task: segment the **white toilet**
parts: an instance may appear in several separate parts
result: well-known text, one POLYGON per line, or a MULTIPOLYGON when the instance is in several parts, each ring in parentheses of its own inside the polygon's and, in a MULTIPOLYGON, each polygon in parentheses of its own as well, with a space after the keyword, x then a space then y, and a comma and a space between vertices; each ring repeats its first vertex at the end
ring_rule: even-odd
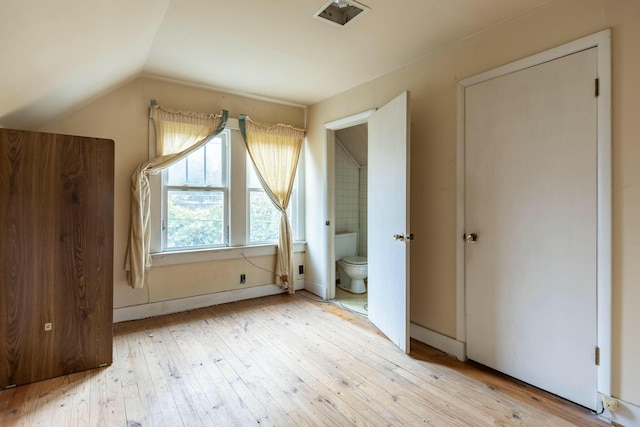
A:
POLYGON ((358 234, 354 232, 350 233, 336 233, 335 238, 335 253, 337 265, 338 277, 341 280, 339 286, 345 290, 353 293, 360 294, 366 292, 366 286, 364 281, 367 277, 367 257, 356 256, 358 234))

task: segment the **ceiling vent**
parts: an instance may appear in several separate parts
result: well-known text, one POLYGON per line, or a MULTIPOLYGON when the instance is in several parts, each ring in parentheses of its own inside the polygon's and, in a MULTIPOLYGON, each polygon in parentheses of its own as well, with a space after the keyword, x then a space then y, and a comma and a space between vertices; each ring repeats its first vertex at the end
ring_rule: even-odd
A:
POLYGON ((370 9, 368 7, 355 1, 347 0, 331 0, 323 5, 314 15, 325 22, 342 27, 357 18, 370 9))

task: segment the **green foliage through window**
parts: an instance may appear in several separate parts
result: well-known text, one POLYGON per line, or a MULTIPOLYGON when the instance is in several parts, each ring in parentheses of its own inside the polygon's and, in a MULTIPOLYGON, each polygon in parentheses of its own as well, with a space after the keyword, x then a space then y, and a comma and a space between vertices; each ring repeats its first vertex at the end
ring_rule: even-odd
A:
POLYGON ((253 243, 262 242, 277 241, 279 234, 279 228, 280 214, 264 191, 258 190, 250 190, 250 212, 249 225, 250 229, 249 236, 249 241, 253 243))
POLYGON ((222 191, 194 191, 168 190, 167 210, 167 231, 166 246, 170 249, 191 247, 224 245, 224 195, 222 191))

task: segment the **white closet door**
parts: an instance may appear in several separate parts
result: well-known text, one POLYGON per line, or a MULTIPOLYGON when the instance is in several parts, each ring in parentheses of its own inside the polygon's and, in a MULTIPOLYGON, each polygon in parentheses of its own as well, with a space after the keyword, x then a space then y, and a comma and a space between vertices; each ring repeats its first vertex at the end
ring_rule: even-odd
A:
POLYGON ((465 281, 467 304, 467 355, 471 359, 590 408, 595 408, 597 400, 597 372, 595 362, 596 330, 597 145, 596 132, 597 108, 594 87, 596 77, 597 49, 593 48, 536 66, 467 87, 465 93, 465 233, 477 233, 477 241, 465 244, 465 281))

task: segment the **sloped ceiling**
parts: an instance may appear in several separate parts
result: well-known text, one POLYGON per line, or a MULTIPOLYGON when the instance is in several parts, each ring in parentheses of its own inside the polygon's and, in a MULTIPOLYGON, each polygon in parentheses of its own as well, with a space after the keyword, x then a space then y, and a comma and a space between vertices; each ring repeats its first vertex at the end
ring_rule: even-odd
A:
POLYGON ((303 105, 309 105, 392 71, 430 52, 539 6, 549 0, 368 0, 364 2, 371 10, 342 28, 322 22, 312 15, 324 4, 323 0, 49 0, 3 0, 0 5, 0 126, 37 129, 122 84, 144 74, 303 105))
POLYGON ((338 130, 335 133, 335 137, 343 146, 360 166, 368 166, 368 127, 366 123, 338 130))

